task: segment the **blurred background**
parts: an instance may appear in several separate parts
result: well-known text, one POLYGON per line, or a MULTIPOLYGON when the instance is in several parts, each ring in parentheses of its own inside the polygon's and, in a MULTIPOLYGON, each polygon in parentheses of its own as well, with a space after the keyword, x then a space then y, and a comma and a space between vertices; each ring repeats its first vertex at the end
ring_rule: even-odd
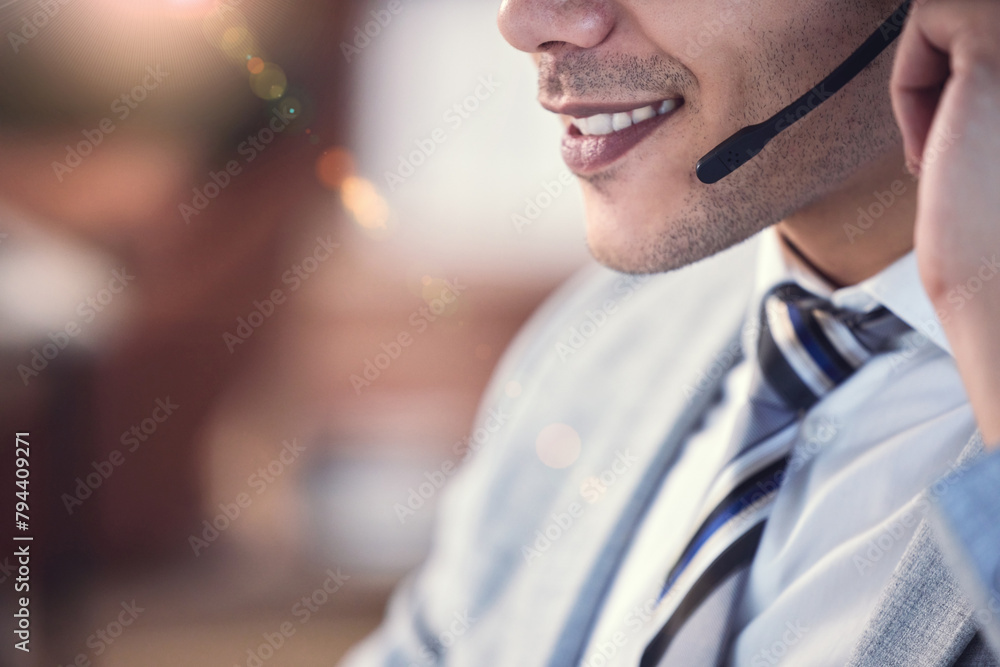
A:
POLYGON ((195 666, 330 665, 378 623, 391 587, 425 555, 439 487, 463 458, 479 396, 510 338, 543 298, 587 259, 578 191, 558 155, 559 121, 538 108, 532 63, 503 42, 495 26, 497 0, 0 0, 0 465, 4 519, 0 529, 1 665, 195 666), (16 651, 10 641, 18 575, 14 549, 15 435, 30 434, 29 527, 19 536, 30 536, 31 654, 16 651))

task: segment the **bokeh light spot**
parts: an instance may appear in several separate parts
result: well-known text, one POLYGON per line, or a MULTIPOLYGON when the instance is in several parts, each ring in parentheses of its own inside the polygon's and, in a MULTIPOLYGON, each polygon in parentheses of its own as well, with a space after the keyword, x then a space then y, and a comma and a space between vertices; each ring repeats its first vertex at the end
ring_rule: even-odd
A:
POLYGON ((266 63, 261 71, 255 74, 251 74, 250 81, 251 90, 259 97, 266 100, 276 100, 281 98, 284 94, 287 87, 287 77, 281 67, 272 63, 266 63))
POLYGON ((586 501, 592 504, 598 501, 606 493, 607 489, 606 485, 597 477, 592 476, 583 480, 579 491, 586 501))
POLYGON ((579 435, 570 425, 555 423, 545 427, 539 433, 536 439, 536 452, 542 463, 552 468, 560 469, 565 468, 575 463, 579 456, 582 448, 582 443, 579 435))
POLYGON ((240 10, 229 6, 226 10, 216 9, 209 12, 204 18, 202 22, 203 33, 208 41, 214 46, 225 49, 237 33, 229 32, 234 29, 243 30, 245 34, 249 35, 247 28, 248 24, 245 17, 240 10))
POLYGON ((221 50, 233 61, 238 63, 240 61, 247 62, 248 57, 252 60, 252 53, 257 50, 255 40, 249 31, 244 26, 227 28, 223 33, 220 45, 221 50))
POLYGON ((387 204, 370 181, 356 176, 350 176, 343 180, 340 190, 342 203, 358 225, 369 230, 386 230, 389 218, 389 209, 387 204))
POLYGON ((298 99, 292 97, 288 97, 280 101, 279 109, 284 116, 289 117, 295 117, 301 110, 301 105, 298 99))
POLYGON ((249 57, 247 64, 248 71, 252 74, 259 74, 264 70, 265 64, 262 58, 258 57, 249 57))
POLYGON ((324 187, 333 190, 339 189, 345 180, 355 174, 355 162, 352 154, 344 148, 335 147, 325 150, 316 160, 316 174, 319 181, 324 187))
POLYGON ((421 294, 430 313, 435 316, 450 316, 458 310, 460 295, 455 293, 447 280, 432 278, 429 282, 425 282, 421 294))

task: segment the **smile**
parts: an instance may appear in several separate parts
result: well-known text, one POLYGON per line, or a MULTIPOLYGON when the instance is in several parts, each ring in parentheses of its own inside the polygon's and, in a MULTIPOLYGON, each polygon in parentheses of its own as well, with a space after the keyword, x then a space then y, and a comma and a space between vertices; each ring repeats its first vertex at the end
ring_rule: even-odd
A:
POLYGON ((579 176, 595 174, 612 164, 641 142, 658 128, 676 115, 683 106, 683 99, 671 98, 631 109, 613 110, 603 113, 593 113, 596 109, 577 108, 568 113, 569 109, 563 110, 563 115, 570 115, 568 128, 563 137, 561 149, 563 158, 570 170, 579 176), (582 115, 589 111, 591 115, 582 115))
POLYGON ((606 135, 623 130, 658 116, 664 115, 676 109, 680 101, 672 98, 655 105, 647 105, 630 111, 598 114, 587 117, 572 119, 572 124, 582 136, 606 135))

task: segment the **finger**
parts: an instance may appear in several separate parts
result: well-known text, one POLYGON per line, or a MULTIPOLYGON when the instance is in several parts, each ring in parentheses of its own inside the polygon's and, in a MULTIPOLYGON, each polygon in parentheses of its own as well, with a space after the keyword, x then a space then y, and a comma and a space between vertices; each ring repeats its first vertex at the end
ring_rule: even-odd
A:
POLYGON ((914 5, 899 42, 890 88, 894 110, 903 139, 906 162, 913 172, 917 173, 929 131, 945 84, 950 74, 949 53, 936 47, 926 34, 926 6, 914 5))
POLYGON ((895 61, 891 87, 894 109, 904 140, 904 149, 908 164, 919 165, 936 109, 946 87, 958 80, 964 83, 977 80, 986 72, 988 78, 995 79, 1000 70, 1000 4, 994 0, 926 0, 919 4, 915 3, 901 37, 895 61))

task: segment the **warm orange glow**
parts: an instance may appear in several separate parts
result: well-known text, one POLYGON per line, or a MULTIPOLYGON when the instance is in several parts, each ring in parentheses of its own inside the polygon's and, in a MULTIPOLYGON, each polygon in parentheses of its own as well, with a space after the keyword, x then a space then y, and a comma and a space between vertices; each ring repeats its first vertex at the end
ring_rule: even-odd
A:
POLYGON ((247 68, 251 74, 258 74, 263 71, 265 64, 263 60, 259 57, 254 57, 247 61, 247 68))
POLYGON ((425 282, 421 291, 421 295, 426 304, 430 307, 432 313, 438 315, 451 316, 458 310, 459 304, 459 295, 453 292, 447 280, 439 278, 432 278, 429 282, 425 282))
POLYGON ((341 199, 344 206, 360 227, 370 230, 379 230, 386 229, 389 218, 389 209, 387 204, 370 181, 356 176, 348 176, 341 184, 341 199))
POLYGON ((321 184, 328 189, 335 190, 339 189, 346 178, 353 175, 355 171, 355 165, 353 156, 348 150, 338 147, 325 150, 316 161, 316 175, 321 184))

